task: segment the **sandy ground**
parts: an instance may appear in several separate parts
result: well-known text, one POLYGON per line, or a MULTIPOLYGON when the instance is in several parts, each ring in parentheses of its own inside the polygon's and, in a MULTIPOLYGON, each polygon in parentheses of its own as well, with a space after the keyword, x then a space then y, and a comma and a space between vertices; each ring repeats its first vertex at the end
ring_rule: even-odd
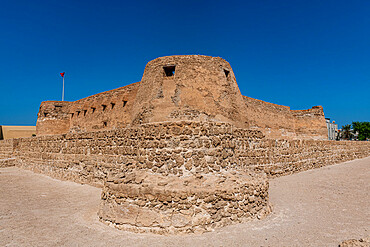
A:
POLYGON ((49 177, 13 167, 0 169, 0 246, 337 246, 344 239, 368 237, 370 229, 369 205, 370 201, 370 157, 363 159, 317 169, 275 179, 270 181, 270 198, 273 205, 273 213, 264 220, 254 220, 247 223, 230 226, 211 232, 199 235, 164 236, 151 234, 137 234, 118 230, 99 222, 96 214, 99 202, 100 189, 70 182, 56 180, 49 177))

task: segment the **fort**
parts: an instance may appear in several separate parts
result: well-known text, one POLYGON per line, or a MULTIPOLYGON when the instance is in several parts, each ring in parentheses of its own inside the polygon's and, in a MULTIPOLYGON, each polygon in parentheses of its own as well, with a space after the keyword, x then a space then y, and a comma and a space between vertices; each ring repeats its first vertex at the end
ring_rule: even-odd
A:
POLYGON ((269 103, 241 95, 232 69, 229 63, 218 57, 201 56, 173 56, 157 58, 147 64, 141 81, 124 87, 94 95, 74 102, 54 101, 42 102, 38 115, 37 126, 37 135, 43 135, 64 134, 70 132, 81 132, 101 130, 108 130, 147 123, 183 121, 182 120, 219 122, 230 123, 237 127, 258 130, 262 131, 266 136, 273 138, 304 139, 327 139, 327 128, 322 106, 315 106, 307 110, 292 110, 288 107, 269 103))
POLYGON ((252 218, 264 218, 271 210, 268 196, 269 178, 280 176, 350 160, 370 156, 370 142, 329 141, 323 108, 319 105, 307 110, 292 110, 288 107, 272 104, 241 95, 231 65, 221 58, 202 56, 170 56, 155 59, 147 64, 141 81, 127 86, 95 95, 73 102, 50 101, 42 102, 39 110, 36 128, 36 137, 12 139, 0 141, 0 167, 13 165, 45 174, 59 179, 85 183, 102 188, 101 202, 98 214, 101 221, 121 229, 137 232, 150 232, 165 234, 204 232, 227 225, 246 221, 252 218))

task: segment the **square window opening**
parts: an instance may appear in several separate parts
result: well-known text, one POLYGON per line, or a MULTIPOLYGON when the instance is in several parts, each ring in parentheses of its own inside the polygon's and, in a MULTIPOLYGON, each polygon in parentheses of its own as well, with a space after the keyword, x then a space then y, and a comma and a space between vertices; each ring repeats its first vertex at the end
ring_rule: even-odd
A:
POLYGON ((177 66, 165 66, 163 67, 164 71, 165 77, 173 77, 175 74, 175 67, 177 66))
POLYGON ((225 69, 224 68, 224 72, 227 79, 228 78, 230 71, 229 71, 225 69))

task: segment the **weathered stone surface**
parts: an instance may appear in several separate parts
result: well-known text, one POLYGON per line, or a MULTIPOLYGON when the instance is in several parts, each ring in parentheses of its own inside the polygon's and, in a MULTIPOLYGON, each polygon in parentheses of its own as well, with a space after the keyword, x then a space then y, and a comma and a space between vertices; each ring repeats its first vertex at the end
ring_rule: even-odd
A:
POLYGON ((0 168, 6 167, 15 166, 15 158, 9 158, 5 159, 0 159, 0 168))
POLYGON ((103 189, 101 206, 99 212, 99 216, 103 222, 107 222, 115 224, 117 228, 128 229, 134 228, 140 232, 172 233, 201 232, 235 222, 240 222, 252 217, 262 217, 271 211, 268 201, 268 183, 263 173, 251 175, 241 172, 225 172, 215 175, 194 176, 180 177, 171 175, 167 176, 157 175, 143 171, 136 171, 135 176, 143 178, 143 182, 139 184, 126 183, 117 185, 107 180, 103 189), (248 198, 251 194, 255 195, 254 200, 249 202, 248 198), (248 207, 241 207, 241 205, 248 205, 248 207), (250 208, 254 209, 252 213, 250 208))
POLYGON ((370 239, 368 238, 364 238, 366 239, 358 239, 360 240, 354 239, 346 240, 340 243, 339 246, 340 247, 369 247, 370 245, 370 239))
MULTIPOLYGON (((297 139, 327 139, 327 129, 323 109, 320 105, 307 110, 295 111, 286 106, 277 105, 247 97, 241 95, 234 73, 229 63, 220 57, 215 57, 196 55, 186 55, 184 56, 170 56, 154 59, 147 64, 141 81, 130 85, 98 94, 72 102, 50 101, 42 102, 38 115, 37 126, 37 135, 45 135, 87 132, 101 130, 109 130, 147 123, 188 120, 193 121, 226 122, 241 128, 250 128, 262 131, 267 137, 274 138, 297 139)), ((184 128, 175 125, 166 131, 150 132, 151 138, 184 135, 196 134, 200 132, 212 135, 225 134, 233 128, 204 129, 184 128)), ((211 141, 216 147, 222 143, 216 138, 211 141)), ((192 148, 197 144, 191 141, 188 146, 192 148)), ((228 141, 221 144, 231 147, 228 141)))
POLYGON ((174 122, 152 123, 112 130, 44 136, 0 141, 0 166, 3 161, 57 178, 103 187, 102 200, 98 215, 102 221, 111 223, 118 228, 138 232, 152 232, 165 234, 209 231, 214 228, 244 221, 252 217, 262 218, 270 212, 268 197, 268 177, 280 176, 358 158, 370 156, 370 142, 302 140, 274 140, 266 138, 260 131, 237 128, 229 123, 180 121, 174 122), (172 131, 178 128, 182 131, 172 131))

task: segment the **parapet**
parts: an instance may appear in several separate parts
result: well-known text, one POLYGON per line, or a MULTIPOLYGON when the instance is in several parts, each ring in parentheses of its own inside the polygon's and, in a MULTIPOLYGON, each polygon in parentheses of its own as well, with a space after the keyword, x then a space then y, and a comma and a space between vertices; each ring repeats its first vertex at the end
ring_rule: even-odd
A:
POLYGON ((39 109, 37 121, 36 126, 36 135, 51 135, 67 133, 70 127, 70 112, 71 102, 63 101, 43 101, 39 109))

